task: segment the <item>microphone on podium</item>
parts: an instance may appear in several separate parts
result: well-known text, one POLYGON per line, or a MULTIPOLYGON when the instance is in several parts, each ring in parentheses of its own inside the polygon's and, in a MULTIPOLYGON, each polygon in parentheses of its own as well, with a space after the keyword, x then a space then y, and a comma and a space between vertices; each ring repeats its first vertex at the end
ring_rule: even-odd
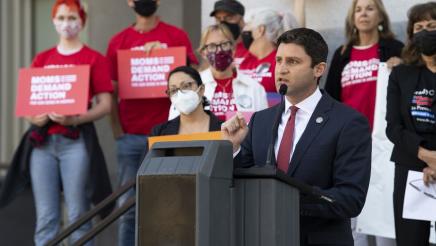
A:
MULTIPOLYGON (((280 106, 279 106, 274 119, 271 131, 272 136, 276 135, 275 134, 274 132, 276 128, 280 122, 280 120, 282 112, 282 107, 284 107, 284 96, 286 95, 288 88, 289 87, 285 84, 281 84, 279 88, 279 94, 281 95, 281 99, 280 106)), ((274 152, 274 148, 273 150, 274 145, 273 140, 273 136, 269 145, 268 148, 266 164, 268 166, 274 165, 272 162, 272 156, 274 152)))

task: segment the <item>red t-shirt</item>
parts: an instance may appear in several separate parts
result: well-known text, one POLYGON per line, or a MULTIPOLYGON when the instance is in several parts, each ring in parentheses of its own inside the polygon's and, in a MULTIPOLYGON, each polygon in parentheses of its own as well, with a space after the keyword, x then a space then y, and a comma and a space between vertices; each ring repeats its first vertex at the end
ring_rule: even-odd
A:
POLYGON ((236 44, 234 58, 234 63, 237 69, 239 66, 244 59, 244 58, 248 52, 247 48, 246 50, 242 42, 239 42, 236 44))
POLYGON ((237 77, 235 72, 232 77, 223 79, 214 79, 217 83, 213 97, 210 103, 210 109, 220 120, 225 121, 226 119, 226 112, 237 111, 237 106, 236 108, 235 100, 233 94, 232 80, 237 77))
POLYGON ((376 44, 372 46, 364 49, 352 48, 350 57, 350 61, 344 68, 342 74, 341 83, 342 87, 341 94, 341 101, 360 112, 366 116, 372 129, 373 125, 374 114, 376 94, 376 84, 378 72, 378 68, 380 61, 378 51, 379 45, 376 44))
MULTIPOLYGON (((90 65, 91 68, 90 73, 90 77, 89 98, 90 104, 94 95, 106 92, 112 93, 113 89, 109 73, 109 64, 106 58, 96 51, 93 50, 86 46, 84 46, 81 50, 70 55, 64 55, 59 53, 56 47, 50 49, 40 53, 33 60, 31 67, 55 68, 64 67, 68 67, 78 65, 90 65)), ((66 128, 58 124, 53 124, 48 131, 49 134, 62 134, 66 132, 66 128)))
MULTIPOLYGON (((118 81, 117 60, 117 50, 134 49, 141 49, 146 42, 158 41, 169 47, 185 46, 187 50, 188 59, 192 63, 199 64, 193 52, 192 47, 186 32, 176 27, 161 21, 159 21, 155 28, 145 33, 139 32, 133 28, 133 26, 127 28, 114 36, 111 40, 108 47, 107 53, 111 66, 111 76, 113 81, 118 81)), ((125 133, 136 134, 149 134, 152 127, 157 124, 167 121, 171 101, 167 98, 157 98, 155 99, 138 99, 120 100, 119 105, 119 115, 122 128, 125 133)))
POLYGON ((240 72, 247 75, 260 82, 264 87, 266 92, 277 92, 275 84, 275 74, 274 76, 275 68, 275 62, 276 50, 275 50, 262 59, 259 59, 249 52, 248 51, 246 55, 239 67, 240 72))

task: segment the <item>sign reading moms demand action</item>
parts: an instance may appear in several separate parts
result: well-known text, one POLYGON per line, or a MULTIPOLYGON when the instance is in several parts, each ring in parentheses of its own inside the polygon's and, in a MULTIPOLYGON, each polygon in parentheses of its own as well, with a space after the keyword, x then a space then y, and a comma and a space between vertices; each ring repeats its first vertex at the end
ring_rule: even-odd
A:
POLYGON ((73 115, 82 114, 87 111, 89 93, 89 81, 90 67, 86 65, 82 66, 76 66, 60 68, 24 68, 19 70, 19 80, 16 103, 16 116, 30 116, 53 112, 64 115, 73 115))
POLYGON ((118 80, 119 97, 123 99, 156 98, 168 96, 165 93, 167 86, 167 77, 169 72, 175 68, 186 64, 186 47, 174 47, 172 48, 152 50, 148 56, 142 51, 122 50, 118 51, 118 80))

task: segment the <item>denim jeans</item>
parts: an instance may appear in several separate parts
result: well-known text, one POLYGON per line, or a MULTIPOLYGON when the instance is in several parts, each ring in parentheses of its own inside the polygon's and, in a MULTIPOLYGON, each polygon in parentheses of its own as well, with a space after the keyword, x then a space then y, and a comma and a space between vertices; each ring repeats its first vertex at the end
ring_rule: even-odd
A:
MULTIPOLYGON (((147 141, 147 135, 141 135, 125 134, 117 140, 117 147, 118 171, 118 179, 121 186, 130 180, 136 177, 137 172, 140 166, 141 159, 145 150, 147 141)), ((130 208, 124 215, 120 217, 118 233, 118 246, 133 246, 135 243, 135 208, 130 208)), ((130 198, 135 196, 135 189, 130 189, 119 198, 118 205, 120 206, 130 198)))
MULTIPOLYGON (((34 240, 36 246, 44 245, 56 236, 60 229, 61 213, 60 198, 61 200, 61 186, 62 184, 68 217, 68 223, 73 223, 84 213, 90 209, 90 199, 86 192, 90 173, 90 159, 86 149, 84 141, 82 137, 75 140, 67 138, 61 135, 49 135, 46 143, 43 147, 34 148, 31 154, 30 165, 30 171, 32 186, 36 209, 36 228, 34 240)), ((87 223, 73 233, 70 238, 71 243, 75 241, 85 234, 91 227, 91 223, 87 223)), ((86 245, 92 245, 92 241, 90 243, 86 245)))

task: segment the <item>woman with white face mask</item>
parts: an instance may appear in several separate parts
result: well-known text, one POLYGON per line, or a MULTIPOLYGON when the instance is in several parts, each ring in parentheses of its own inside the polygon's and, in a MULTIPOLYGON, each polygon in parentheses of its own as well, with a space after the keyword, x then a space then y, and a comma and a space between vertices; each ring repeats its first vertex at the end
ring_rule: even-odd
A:
MULTIPOLYGON (((61 211, 60 204, 62 186, 68 217, 68 223, 73 223, 83 214, 89 210, 91 203, 91 199, 96 202, 95 195, 103 197, 111 192, 110 188, 103 191, 96 187, 92 188, 94 195, 89 196, 89 185, 94 185, 103 179, 106 185, 110 185, 104 160, 92 122, 103 117, 110 112, 111 96, 113 89, 109 75, 109 68, 107 60, 100 54, 83 44, 78 36, 86 21, 86 14, 79 0, 57 0, 52 9, 52 20, 59 37, 59 41, 57 46, 38 54, 33 60, 32 67, 48 68, 70 67, 80 65, 90 65, 89 98, 88 111, 82 115, 66 116, 51 112, 26 118, 32 125, 25 137, 32 145, 29 162, 29 168, 37 216, 35 236, 34 240, 36 245, 45 245, 60 232, 61 211), (91 101, 95 99, 94 105, 91 101)), ((71 235, 70 241, 74 242, 86 233, 92 225, 88 222, 71 235)))
MULTIPOLYGON (((242 112, 254 112, 267 108, 267 103, 266 94, 264 88, 255 80, 237 71, 233 63, 233 56, 235 49, 233 36, 228 28, 223 24, 216 24, 208 27, 203 33, 201 38, 199 51, 203 57, 208 62, 209 68, 200 73, 204 86, 204 95, 210 102, 210 111, 216 115, 220 120, 225 121, 227 113, 239 111, 242 112)), ((170 109, 170 119, 174 118, 180 113, 177 107, 173 104, 170 109)))
POLYGON ((182 66, 176 68, 169 73, 168 80, 168 88, 166 92, 172 103, 180 113, 181 115, 165 123, 153 127, 150 136, 155 136, 181 134, 187 134, 214 131, 219 131, 222 123, 214 114, 204 108, 209 105, 207 100, 204 96, 205 88, 198 71, 188 66, 182 66))

